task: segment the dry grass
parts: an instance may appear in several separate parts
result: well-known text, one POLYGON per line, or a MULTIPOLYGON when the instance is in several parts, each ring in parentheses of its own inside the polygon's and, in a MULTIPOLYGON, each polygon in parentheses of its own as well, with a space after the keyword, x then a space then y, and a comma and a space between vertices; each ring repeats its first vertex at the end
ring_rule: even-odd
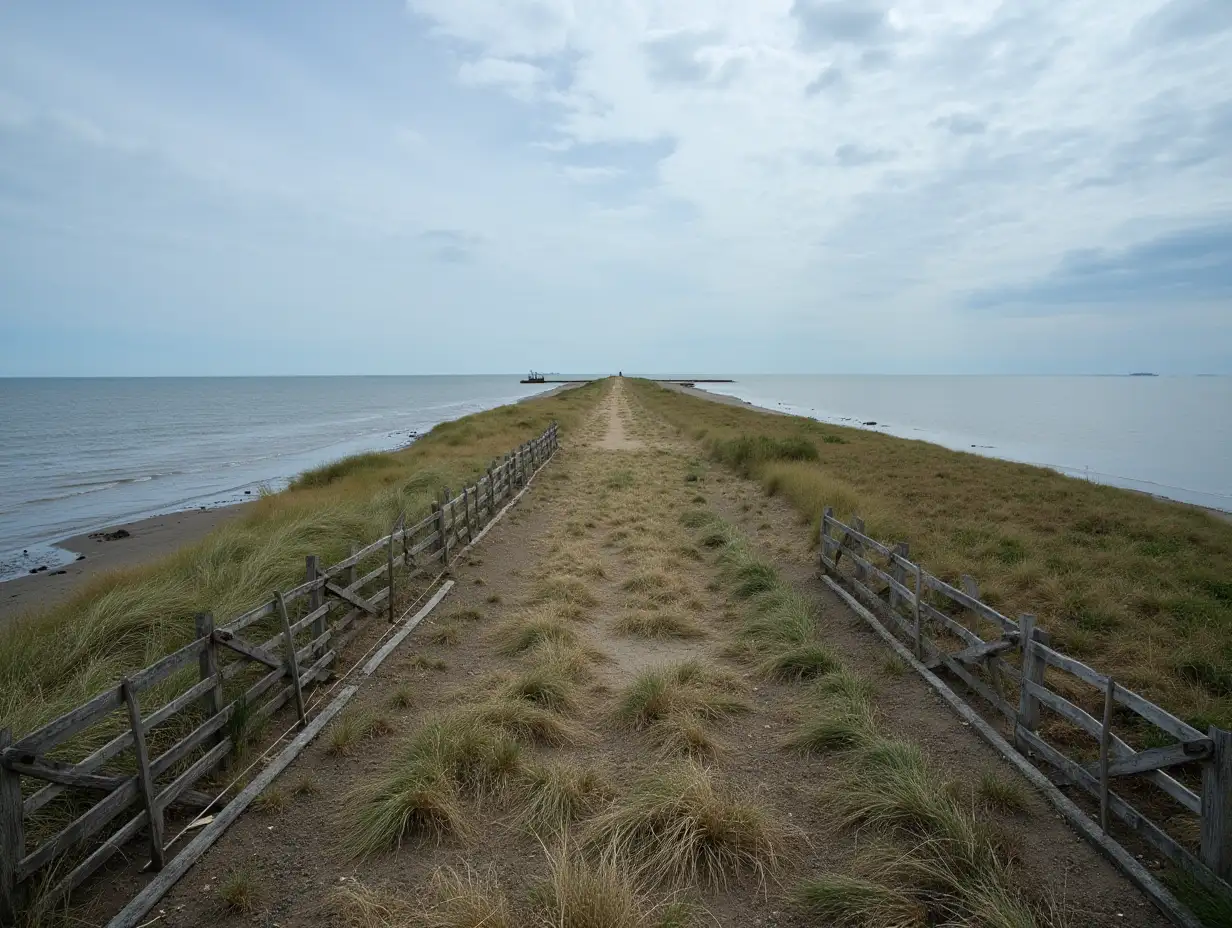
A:
POLYGON ((489 795, 510 786, 522 769, 522 747, 515 734, 469 709, 433 716, 393 752, 386 772, 357 787, 346 797, 347 819, 343 824, 345 842, 355 856, 362 857, 399 846, 406 837, 418 836, 433 837, 465 833, 467 827, 462 801, 465 795, 480 796, 489 795))
POLYGON ((349 757, 362 743, 391 734, 395 730, 388 720, 368 710, 348 707, 331 725, 326 739, 327 751, 331 755, 349 757))
POLYGON ((1003 778, 991 772, 986 771, 981 776, 976 788, 976 794, 981 803, 994 810, 1006 814, 1025 814, 1028 810, 1028 801, 1026 789, 1019 780, 1003 778))
POLYGON ((579 763, 567 761, 556 761, 550 763, 529 765, 523 772, 520 782, 521 798, 519 820, 538 835, 560 834, 574 823, 593 814, 603 807, 612 795, 612 788, 596 771, 579 763))
MULTIPOLYGON (((964 572, 978 578, 984 599, 1005 614, 1035 613, 1063 649, 1090 662, 1204 730, 1210 724, 1232 727, 1232 633, 1232 525, 1193 508, 1070 478, 1045 469, 955 452, 925 443, 711 402, 634 381, 637 400, 694 435, 704 435, 713 457, 724 459, 738 438, 802 439, 818 449, 818 460, 761 460, 747 469, 769 492, 784 496, 816 528, 823 506, 833 506, 840 519, 859 513, 874 538, 911 541, 912 555, 938 576, 956 583, 964 572)), ((723 526, 709 525, 698 541, 708 546, 723 546, 723 526)))
POLYGON ((449 868, 437 868, 430 878, 426 894, 432 901, 431 907, 420 913, 419 924, 426 928, 511 928, 515 924, 505 895, 494 872, 480 873, 468 865, 462 872, 449 868))
POLYGON ((506 621, 496 630, 496 640, 503 654, 519 654, 549 642, 559 645, 576 645, 578 641, 577 631, 555 611, 550 609, 538 609, 525 612, 506 621))
POLYGON ((226 911, 237 914, 249 914, 254 910, 258 893, 258 887, 255 878, 246 870, 235 869, 229 872, 219 885, 217 892, 219 900, 226 911))
POLYGON ((680 762, 651 770, 634 783, 631 789, 609 809, 589 822, 584 831, 587 847, 599 852, 609 851, 640 880, 650 882, 665 881, 672 884, 723 886, 731 875, 753 875, 762 885, 784 860, 788 850, 788 831, 766 807, 738 796, 715 778, 709 770, 692 762, 680 762))
POLYGON ((415 910, 410 902, 393 893, 364 885, 354 881, 347 881, 330 894, 331 909, 346 928, 403 928, 414 923, 415 910))
POLYGON ((276 814, 285 810, 291 802, 287 793, 277 786, 273 786, 258 796, 252 805, 255 811, 262 814, 276 814))
POLYGON ((568 713, 575 711, 578 705, 577 684, 574 676, 566 665, 543 661, 513 676, 502 685, 499 692, 505 698, 525 700, 555 712, 568 713))
POLYGON ((731 680, 696 659, 644 670, 626 687, 615 710, 616 720, 632 728, 644 729, 673 716, 684 715, 699 719, 716 720, 748 710, 748 704, 730 691, 732 686, 731 680))
MULTIPOLYGON (((798 889, 799 902, 813 915, 843 925, 884 924, 870 916, 879 912, 887 924, 920 925, 920 912, 943 913, 948 923, 1001 925, 1028 928, 1058 925, 1061 919, 1055 907, 1024 894, 1004 840, 975 802, 963 802, 963 789, 940 778, 917 745, 882 735, 867 688, 851 673, 840 673, 823 680, 792 743, 805 751, 842 751, 845 760, 839 778, 826 792, 825 803, 842 826, 876 839, 865 844, 855 875, 828 875, 807 882, 798 889)), ((1000 797, 1014 796, 1014 786, 995 781, 994 791, 1000 797)))
POLYGON ((620 617, 613 625, 614 630, 622 634, 653 640, 676 639, 693 639, 705 637, 706 632, 697 621, 689 616, 674 611, 664 612, 633 612, 620 617))
POLYGON ((542 928, 686 928, 694 924, 690 908, 671 901, 657 905, 638 887, 637 882, 609 850, 589 857, 573 852, 565 843, 549 854, 550 876, 542 919, 533 923, 542 928))

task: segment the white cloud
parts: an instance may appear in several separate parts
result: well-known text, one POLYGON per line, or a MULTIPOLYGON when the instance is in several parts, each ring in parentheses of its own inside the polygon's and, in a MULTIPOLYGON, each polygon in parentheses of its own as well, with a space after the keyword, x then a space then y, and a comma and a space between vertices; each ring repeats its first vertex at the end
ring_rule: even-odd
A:
POLYGON ((563 174, 570 180, 581 183, 590 183, 606 181, 621 176, 626 173, 623 169, 609 166, 577 166, 569 165, 562 169, 563 174))
POLYGON ((502 89, 521 99, 527 100, 533 97, 538 87, 543 83, 545 75, 542 69, 526 62, 492 57, 487 57, 476 61, 466 62, 459 67, 458 78, 462 84, 475 87, 493 87, 502 89))

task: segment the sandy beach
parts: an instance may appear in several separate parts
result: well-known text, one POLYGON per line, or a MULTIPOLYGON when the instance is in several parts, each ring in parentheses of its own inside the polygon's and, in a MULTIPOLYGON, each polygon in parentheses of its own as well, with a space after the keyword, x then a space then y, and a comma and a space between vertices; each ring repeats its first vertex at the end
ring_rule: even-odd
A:
POLYGON ((155 560, 202 538, 216 527, 240 514, 248 504, 243 503, 206 510, 189 510, 152 517, 69 538, 56 546, 85 557, 62 567, 0 583, 0 623, 27 612, 38 611, 64 600, 83 585, 87 579, 107 571, 135 566, 155 560), (126 531, 128 536, 108 539, 101 536, 126 531))

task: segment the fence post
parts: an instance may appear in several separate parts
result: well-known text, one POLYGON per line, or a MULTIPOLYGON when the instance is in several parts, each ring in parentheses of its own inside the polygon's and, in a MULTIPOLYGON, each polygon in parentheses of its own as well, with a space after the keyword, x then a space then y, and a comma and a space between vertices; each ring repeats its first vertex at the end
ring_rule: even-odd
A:
POLYGON ((1111 726, 1116 684, 1110 675, 1105 686, 1105 699, 1100 736, 1100 757, 1099 761, 1100 779, 1100 828, 1106 834, 1108 830, 1110 777, 1109 776, 1109 767, 1111 748, 1111 726))
MULTIPOLYGON (((25 856, 25 844, 23 828, 23 807, 20 776, 10 771, 0 761, 0 925, 16 925, 20 901, 17 874, 18 861, 25 856)), ((11 730, 6 728, 0 730, 0 753, 12 744, 11 730)))
POLYGON ((1232 881, 1232 731, 1223 730, 1213 725, 1207 730, 1214 747, 1213 755, 1203 765, 1201 819, 1201 856, 1204 863, 1225 881, 1232 881))
MULTIPOLYGON (((866 534, 865 524, 863 518, 853 515, 852 520, 852 527, 858 532, 862 534, 866 534)), ((854 576, 856 580, 862 582, 867 579, 867 573, 864 567, 860 564, 856 562, 854 576)), ((865 557, 867 552, 862 542, 857 539, 852 539, 852 548, 856 550, 861 557, 865 557)))
MULTIPOLYGON (((358 564, 352 564, 346 571, 344 585, 349 588, 355 583, 358 578, 358 564)), ((349 549, 350 553, 349 556, 353 557, 358 552, 359 548, 358 543, 352 542, 349 549)))
MULTIPOLYGON (((307 555, 306 560, 306 581, 311 582, 319 578, 319 563, 317 555, 307 555)), ((324 596, 323 587, 318 587, 309 591, 308 598, 308 607, 310 611, 317 611, 324 603, 324 596)), ((326 631, 326 616, 323 614, 313 621, 311 635, 314 641, 326 631)))
POLYGON ((163 841, 163 820, 162 811, 158 804, 150 769, 149 759, 140 709, 130 681, 125 678, 121 683, 121 691, 127 707, 134 743, 138 781, 148 816, 152 869, 161 870, 165 864, 165 853, 163 841))
POLYGON ((388 620, 390 624, 394 624, 394 595, 395 591, 394 574, 394 536, 397 530, 397 521, 391 527, 387 548, 388 597, 387 601, 388 611, 388 620))
POLYGON ((446 530, 443 506, 438 502, 433 501, 433 507, 436 523, 436 528, 439 535, 439 549, 442 553, 442 565, 447 567, 449 562, 449 548, 446 530))
MULTIPOLYGON (((905 569, 896 560, 892 565, 890 573, 896 581, 905 586, 906 573, 905 569)), ((896 610, 900 603, 902 598, 895 589, 891 586, 889 600, 890 610, 896 610)), ((905 558, 909 555, 909 542, 897 542, 894 547, 894 553, 905 558)))
MULTIPOLYGON (((212 612, 196 613, 195 620, 195 633, 198 639, 207 638, 205 646, 199 657, 199 677, 202 681, 218 675, 217 645, 213 637, 214 623, 212 612)), ((210 719, 222 710, 222 685, 220 681, 202 697, 200 703, 205 719, 210 719)), ((217 744, 224 737, 221 731, 211 736, 211 743, 217 744)))
POLYGON ((1033 732, 1038 727, 1040 710, 1040 702, 1030 694, 1026 685, 1028 681, 1043 686, 1046 664, 1044 660, 1036 654, 1034 646, 1036 642, 1045 643, 1047 635, 1041 630, 1036 628, 1036 618, 1031 614, 1022 614, 1019 619, 1020 627, 1020 644, 1022 651, 1022 665, 1023 684, 1021 688, 1016 726, 1033 732))
POLYGON ((922 661, 923 655, 921 617, 922 581, 922 566, 917 562, 915 566, 914 576, 913 619, 913 626, 914 646, 916 659, 922 661))
POLYGON ((492 465, 487 468, 488 506, 489 510, 487 522, 490 522, 495 516, 496 512, 495 479, 492 465))
POLYGON ((291 631, 289 619, 283 596, 278 589, 273 593, 282 627, 286 654, 286 665, 292 681, 292 693, 300 729, 306 728, 306 716, 295 648, 294 636, 291 631))
POLYGON ((827 505, 823 510, 820 528, 820 572, 824 575, 827 569, 825 563, 825 559, 830 557, 829 547, 830 543, 830 527, 829 523, 833 516, 833 508, 827 505))
POLYGON ((474 537, 473 526, 471 515, 471 496, 469 487, 464 487, 463 492, 463 504, 465 516, 465 525, 467 533, 468 543, 473 542, 474 537))

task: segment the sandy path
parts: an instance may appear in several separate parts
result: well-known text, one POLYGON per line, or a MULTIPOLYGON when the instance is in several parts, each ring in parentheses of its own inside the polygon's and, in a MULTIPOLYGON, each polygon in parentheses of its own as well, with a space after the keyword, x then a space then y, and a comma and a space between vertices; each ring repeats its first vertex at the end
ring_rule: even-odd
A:
MULTIPOLYGON (((675 437, 667 424, 639 408, 617 379, 584 427, 572 433, 521 504, 455 569, 456 590, 360 692, 352 712, 383 718, 393 731, 355 745, 348 755, 330 753, 331 728, 278 781, 284 804, 244 815, 159 907, 168 926, 266 924, 298 926, 345 923, 335 892, 358 884, 419 905, 435 867, 450 867, 496 874, 515 911, 530 916, 536 887, 546 877, 543 842, 518 825, 516 795, 508 793, 465 804, 466 832, 434 839, 406 837, 399 851, 378 854, 358 864, 341 852, 357 810, 347 792, 396 768, 399 740, 417 731, 430 715, 489 698, 528 667, 529 656, 507 652, 508 633, 529 615, 562 615, 580 643, 600 658, 581 681, 581 699, 568 718, 578 732, 570 744, 527 746, 524 759, 535 764, 570 764, 593 772, 617 796, 666 754, 652 732, 617 724, 613 714, 631 681, 644 670, 695 656, 728 677, 730 690, 749 705, 746 714, 706 722, 711 773, 742 798, 761 803, 795 835, 789 862, 767 888, 738 878, 719 888, 684 887, 683 896, 706 910, 698 925, 805 927, 814 922, 792 911, 784 896, 803 875, 850 868, 857 839, 833 825, 824 792, 841 772, 841 757, 805 757, 782 746, 796 722, 803 691, 797 684, 769 682, 740 657, 737 632, 744 604, 725 593, 717 567, 681 522, 681 514, 700 505, 714 509, 749 537, 801 591, 816 599, 828 647, 873 683, 892 732, 919 742, 962 785, 990 770, 1006 775, 1007 767, 952 716, 918 678, 883 673, 885 651, 840 602, 817 587, 805 529, 776 499, 767 499, 754 485, 698 461, 696 448, 675 437), (625 630, 625 618, 674 614, 697 629, 694 638, 644 638, 625 630), (218 896, 219 882, 237 872, 253 880, 252 910, 229 912, 218 896), (292 793, 310 779, 315 790, 292 793)), ((1164 925, 1134 890, 1032 794, 1025 814, 998 818, 1019 849, 1026 885, 1051 887, 1081 925, 1164 925)))
POLYGON ((598 443, 598 447, 604 450, 635 450, 643 447, 642 442, 635 438, 628 437, 626 433, 626 422, 631 416, 622 378, 616 378, 613 382, 614 386, 602 403, 601 412, 606 421, 606 433, 598 443))

